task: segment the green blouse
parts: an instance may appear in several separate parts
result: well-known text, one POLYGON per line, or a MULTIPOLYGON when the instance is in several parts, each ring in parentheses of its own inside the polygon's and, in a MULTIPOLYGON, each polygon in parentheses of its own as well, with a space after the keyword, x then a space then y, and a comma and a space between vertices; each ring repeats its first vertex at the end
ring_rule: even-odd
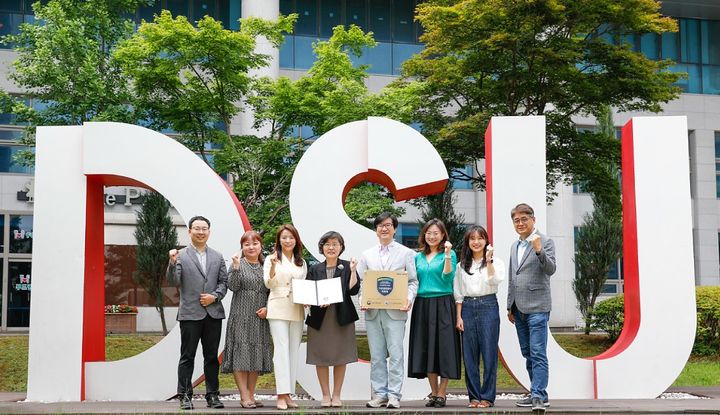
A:
POLYGON ((443 273, 445 257, 444 250, 437 254, 428 262, 424 253, 422 252, 417 253, 415 257, 415 262, 419 284, 417 296, 426 298, 443 296, 453 294, 453 280, 455 273, 457 262, 455 251, 450 251, 451 259, 451 269, 449 273, 443 273))

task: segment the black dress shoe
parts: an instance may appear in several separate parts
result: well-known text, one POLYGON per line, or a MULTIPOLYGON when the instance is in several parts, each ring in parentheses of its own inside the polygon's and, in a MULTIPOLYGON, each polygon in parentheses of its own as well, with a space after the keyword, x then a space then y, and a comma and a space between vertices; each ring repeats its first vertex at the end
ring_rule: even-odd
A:
POLYGON ((214 394, 210 395, 206 396, 207 403, 207 407, 215 409, 220 409, 224 408, 224 404, 219 400, 218 395, 214 394))
POLYGON ((441 397, 439 396, 435 398, 434 407, 437 408, 441 408, 446 406, 446 397, 441 397))
POLYGON ((192 410, 193 408, 192 399, 192 395, 188 394, 181 394, 180 397, 180 409, 185 410, 192 410))

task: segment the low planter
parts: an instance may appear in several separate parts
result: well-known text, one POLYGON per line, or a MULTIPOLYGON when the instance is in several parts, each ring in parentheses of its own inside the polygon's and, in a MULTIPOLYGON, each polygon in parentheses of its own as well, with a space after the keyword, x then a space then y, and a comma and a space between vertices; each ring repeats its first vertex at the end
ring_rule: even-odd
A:
POLYGON ((105 330, 106 334, 122 334, 135 333, 137 325, 137 308, 133 306, 123 305, 109 305, 105 307, 105 330))

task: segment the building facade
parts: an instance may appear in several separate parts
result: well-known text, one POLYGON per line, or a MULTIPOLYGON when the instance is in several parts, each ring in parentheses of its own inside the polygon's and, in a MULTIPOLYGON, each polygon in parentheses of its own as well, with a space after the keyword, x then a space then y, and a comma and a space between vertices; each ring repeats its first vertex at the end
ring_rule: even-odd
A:
MULTIPOLYGON (((691 180, 695 261, 695 280, 698 285, 720 285, 720 108, 720 6, 714 0, 663 1, 662 13, 679 19, 679 33, 629 37, 624 40, 652 59, 670 58, 678 62, 671 70, 688 73, 688 78, 679 83, 684 91, 680 98, 663 106, 662 115, 684 115, 688 117, 689 167, 691 180)), ((423 29, 412 19, 417 0, 156 0, 156 5, 139 9, 134 17, 136 21, 149 20, 163 8, 196 21, 207 14, 223 22, 226 27, 237 30, 240 16, 272 18, 278 14, 298 13, 299 17, 295 30, 278 51, 265 43, 257 48, 274 57, 273 63, 259 74, 273 77, 284 76, 297 80, 313 63, 312 42, 330 37, 333 26, 355 24, 374 33, 378 46, 364 51, 356 63, 370 65, 367 87, 376 92, 397 77, 402 63, 424 46, 418 41, 423 29)), ((13 155, 23 149, 18 141, 23 131, 10 114, 0 114, 0 326, 0 331, 27 330, 31 291, 33 170, 13 162, 13 155)), ((571 285, 574 275, 574 236, 585 214, 592 210, 592 202, 581 186, 563 186, 556 188, 558 196, 548 208, 547 232, 557 244, 558 271, 552 280, 553 298, 552 326, 573 328, 580 321, 571 285)), ((107 188, 105 221, 107 302, 143 305, 148 301, 132 281, 135 212, 139 200, 137 188, 107 188)), ((453 183, 457 197, 455 209, 464 215, 466 223, 486 224, 485 195, 463 182, 453 183)), ((34 21, 30 0, 0 1, 0 34, 17 33, 20 23, 34 21)), ((406 204, 407 212, 402 218, 396 238, 409 246, 416 246, 419 230, 417 222, 419 211, 406 204)), ((7 78, 16 54, 11 48, 0 49, 0 88, 19 97, 25 94, 7 78)), ((620 261, 611 272, 604 290, 607 296, 623 292, 622 265, 620 261)), ((141 310, 140 328, 152 331, 160 327, 154 309, 141 310)), ((233 120, 230 129, 233 134, 248 133, 252 114, 244 114, 233 120)), ((650 114, 614 113, 614 123, 621 128, 631 117, 650 114)), ((579 128, 594 128, 595 119, 579 117, 575 120, 579 128)), ((182 244, 188 243, 182 219, 175 217, 182 244)), ((167 289, 168 306, 177 301, 175 289, 167 289)), ((43 105, 28 98, 32 105, 43 105)), ((170 308, 169 321, 175 316, 170 308)))

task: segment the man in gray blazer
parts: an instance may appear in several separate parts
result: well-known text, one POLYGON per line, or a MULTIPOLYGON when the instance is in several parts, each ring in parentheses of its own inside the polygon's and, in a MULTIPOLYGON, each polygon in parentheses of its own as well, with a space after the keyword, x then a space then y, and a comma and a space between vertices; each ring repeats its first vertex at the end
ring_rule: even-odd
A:
POLYGON ((193 409, 192 400, 192 377, 197 346, 201 341, 203 349, 207 407, 219 409, 225 407, 219 399, 219 371, 218 350, 221 333, 222 321, 225 317, 224 309, 221 300, 226 294, 227 274, 225 262, 221 254, 206 245, 210 234, 210 220, 201 216, 195 216, 188 222, 191 245, 180 250, 174 249, 168 252, 170 259, 166 274, 168 282, 172 285, 180 287, 180 304, 177 317, 180 325, 181 341, 177 391, 180 397, 180 409, 193 409))
POLYGON ((375 217, 374 224, 379 244, 363 252, 357 267, 358 276, 364 281, 365 270, 383 270, 406 271, 408 275, 408 294, 406 306, 399 310, 389 309, 364 309, 368 342, 371 359, 371 382, 373 398, 365 405, 372 408, 378 408, 384 406, 388 408, 399 408, 404 377, 404 346, 405 328, 408 315, 417 291, 418 285, 414 258, 415 252, 393 240, 398 224, 398 219, 387 211, 375 217))
POLYGON ((515 325, 522 353, 526 360, 526 365, 531 382, 531 397, 516 402, 517 406, 532 407, 533 411, 544 411, 549 404, 547 391, 548 379, 547 341, 549 316, 551 308, 550 276, 555 273, 556 267, 554 241, 537 231, 535 224, 534 210, 529 205, 522 203, 512 209, 511 216, 515 229, 520 239, 512 244, 509 263, 508 312, 508 319, 515 325))

